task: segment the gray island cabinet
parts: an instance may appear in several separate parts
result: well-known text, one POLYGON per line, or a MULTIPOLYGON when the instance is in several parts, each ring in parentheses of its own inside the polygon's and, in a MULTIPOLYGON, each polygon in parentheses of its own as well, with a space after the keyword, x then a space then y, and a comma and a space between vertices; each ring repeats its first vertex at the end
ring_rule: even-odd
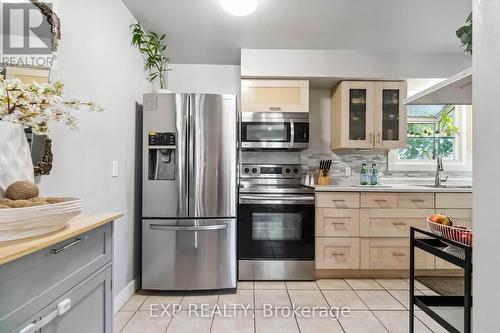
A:
POLYGON ((112 242, 113 222, 122 214, 94 214, 92 215, 82 215, 71 220, 65 229, 45 236, 10 242, 0 242, 0 333, 34 333, 112 333, 113 300, 112 285, 112 242))

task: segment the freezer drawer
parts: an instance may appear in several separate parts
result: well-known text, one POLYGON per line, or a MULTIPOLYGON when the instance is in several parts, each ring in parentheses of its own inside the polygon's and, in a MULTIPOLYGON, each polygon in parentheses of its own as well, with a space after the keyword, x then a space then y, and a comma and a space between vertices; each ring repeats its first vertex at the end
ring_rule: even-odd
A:
POLYGON ((142 289, 157 290, 203 290, 236 288, 236 219, 145 219, 142 223, 143 250, 142 255, 142 289))

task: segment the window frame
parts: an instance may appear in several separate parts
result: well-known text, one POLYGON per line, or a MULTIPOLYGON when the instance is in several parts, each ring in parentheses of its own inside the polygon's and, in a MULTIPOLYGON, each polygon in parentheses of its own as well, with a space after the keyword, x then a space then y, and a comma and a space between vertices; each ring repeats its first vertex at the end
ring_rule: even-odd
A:
MULTIPOLYGON (((445 171, 472 171, 472 164, 471 121, 471 106, 465 105, 455 105, 455 124, 459 129, 456 140, 455 155, 455 159, 451 160, 442 159, 445 171)), ((399 155, 400 148, 388 151, 388 171, 435 171, 436 167, 436 160, 400 160, 399 155)), ((408 117, 407 123, 429 123, 429 118, 417 117, 408 117)))

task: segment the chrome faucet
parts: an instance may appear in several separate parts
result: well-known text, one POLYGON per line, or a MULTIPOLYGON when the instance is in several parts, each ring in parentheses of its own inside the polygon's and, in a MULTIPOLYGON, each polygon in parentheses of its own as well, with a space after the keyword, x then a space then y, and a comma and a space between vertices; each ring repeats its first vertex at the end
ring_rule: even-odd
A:
POLYGON ((439 187, 445 182, 448 180, 448 176, 444 177, 446 178, 441 178, 440 173, 442 171, 444 171, 443 163, 441 155, 437 152, 437 148, 434 152, 434 157, 436 160, 437 164, 436 168, 435 183, 435 187, 439 187))

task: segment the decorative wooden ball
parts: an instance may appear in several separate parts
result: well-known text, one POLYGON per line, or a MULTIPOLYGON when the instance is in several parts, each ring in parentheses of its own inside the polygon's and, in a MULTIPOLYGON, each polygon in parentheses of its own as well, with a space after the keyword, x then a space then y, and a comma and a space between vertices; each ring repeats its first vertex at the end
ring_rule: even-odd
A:
POLYGON ((14 200, 25 200, 33 198, 38 197, 39 193, 39 189, 33 182, 29 181, 18 181, 8 186, 5 192, 4 196, 9 199, 14 200))

